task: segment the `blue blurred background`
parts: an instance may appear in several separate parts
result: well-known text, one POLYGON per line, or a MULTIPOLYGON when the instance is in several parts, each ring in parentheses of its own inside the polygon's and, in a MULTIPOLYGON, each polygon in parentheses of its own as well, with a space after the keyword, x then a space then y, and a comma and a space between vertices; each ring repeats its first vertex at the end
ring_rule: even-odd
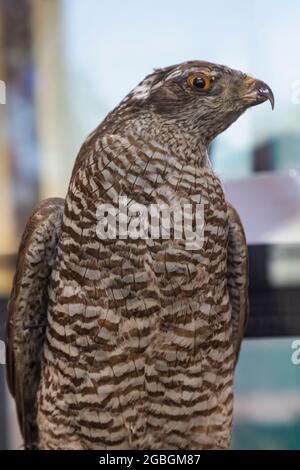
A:
MULTIPOLYGON (((0 233, 0 290, 2 323, 1 336, 2 340, 6 301, 10 290, 17 246, 26 220, 36 202, 44 197, 65 195, 74 160, 83 140, 114 106, 152 69, 192 59, 207 60, 240 69, 267 82, 273 89, 276 101, 275 113, 266 105, 251 110, 214 142, 211 151, 211 159, 217 172, 223 179, 230 195, 234 179, 242 189, 247 182, 257 181, 258 176, 270 178, 270 203, 288 213, 289 198, 297 201, 296 208, 275 230, 276 245, 293 243, 293 256, 279 256, 272 270, 274 285, 292 285, 299 293, 300 285, 300 203, 300 59, 300 3, 293 0, 255 0, 243 2, 237 0, 184 2, 179 0, 126 1, 86 0, 3 0, 0 5, 0 79, 5 83, 6 97, 0 100, 0 186, 1 190, 0 211, 2 215, 0 233), (282 195, 288 185, 289 177, 294 190, 284 201, 282 195)), ((237 372, 233 448, 268 449, 300 449, 300 367, 291 362, 293 337, 245 340, 237 372)), ((11 448, 22 444, 16 427, 14 407, 4 386, 4 365, 1 369, 1 423, 1 446, 11 448)), ((260 237, 258 219, 249 218, 246 223, 251 243, 268 243, 268 236, 260 237), (250 236, 252 224, 255 234, 250 236)), ((248 193, 243 193, 241 212, 247 203, 248 193)))

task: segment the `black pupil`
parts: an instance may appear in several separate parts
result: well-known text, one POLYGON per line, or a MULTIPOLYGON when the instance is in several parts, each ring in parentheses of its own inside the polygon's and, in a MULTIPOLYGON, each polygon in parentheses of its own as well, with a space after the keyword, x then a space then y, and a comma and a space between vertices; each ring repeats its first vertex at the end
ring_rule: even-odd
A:
POLYGON ((206 83, 205 79, 202 77, 196 77, 193 82, 193 84, 196 88, 203 89, 205 87, 206 83))

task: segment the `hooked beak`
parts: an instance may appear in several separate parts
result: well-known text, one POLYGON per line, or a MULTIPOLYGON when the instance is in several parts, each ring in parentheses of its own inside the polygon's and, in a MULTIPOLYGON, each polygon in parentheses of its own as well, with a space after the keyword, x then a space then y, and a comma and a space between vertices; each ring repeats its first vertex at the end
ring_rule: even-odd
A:
POLYGON ((273 93, 271 89, 267 84, 260 80, 258 80, 248 76, 244 80, 245 87, 247 91, 246 92, 243 97, 244 102, 246 103, 248 107, 257 105, 266 101, 269 100, 271 105, 272 109, 274 109, 274 104, 275 102, 273 93))

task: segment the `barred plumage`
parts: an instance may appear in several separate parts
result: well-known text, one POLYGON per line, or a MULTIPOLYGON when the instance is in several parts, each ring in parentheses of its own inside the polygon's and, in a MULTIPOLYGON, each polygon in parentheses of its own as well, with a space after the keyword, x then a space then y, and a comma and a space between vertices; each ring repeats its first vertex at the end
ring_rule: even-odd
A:
MULTIPOLYGON (((35 215, 30 223, 36 229, 24 249, 34 253, 31 264, 34 283, 46 301, 37 307, 38 315, 46 325, 41 377, 37 374, 27 414, 32 414, 37 431, 32 437, 24 433, 25 444, 43 449, 193 449, 227 448, 230 441, 233 399, 233 375, 247 314, 247 251, 242 226, 234 209, 225 200, 221 183, 209 164, 207 150, 212 138, 226 128, 250 105, 263 101, 260 89, 262 83, 251 79, 252 103, 249 97, 249 77, 225 67, 201 62, 191 62, 156 71, 142 82, 106 119, 88 138, 81 149, 74 168, 62 216, 61 207, 49 206, 47 230, 41 242, 34 233, 40 232, 41 222, 35 215), (204 204, 204 244, 196 250, 187 250, 183 239, 100 239, 97 233, 97 208, 100 202, 117 206, 119 196, 126 196, 130 204, 166 204, 172 208, 193 203, 204 204), (37 277, 34 270, 36 259, 40 254, 35 247, 36 242, 41 243, 41 252, 49 253, 53 266, 50 279, 37 277), (193 73, 208 76, 213 85, 208 93, 186 88, 186 77, 193 73), (55 213, 59 221, 55 232, 58 242, 55 251, 49 245, 50 220, 55 213), (239 99, 228 99, 236 90, 240 90, 239 99)), ((23 339, 19 318, 32 319, 32 303, 23 308, 16 293, 16 285, 26 292, 28 282, 20 260, 11 302, 8 334, 10 383, 14 382, 16 373, 21 386, 20 369, 29 374, 28 364, 33 358, 17 356, 16 342, 23 339), (16 372, 10 364, 17 360, 16 372)), ((12 386, 22 423, 25 418, 22 399, 12 386)), ((43 213, 43 204, 37 212, 43 213)))

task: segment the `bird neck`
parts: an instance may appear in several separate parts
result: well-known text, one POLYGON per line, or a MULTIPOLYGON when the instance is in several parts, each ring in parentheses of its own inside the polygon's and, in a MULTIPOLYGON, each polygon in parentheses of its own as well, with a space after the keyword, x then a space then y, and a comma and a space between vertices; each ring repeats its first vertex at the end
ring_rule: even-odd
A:
POLYGON ((126 125, 122 130, 125 134, 130 134, 136 139, 144 142, 152 142, 164 148, 168 154, 177 159, 181 164, 193 164, 198 167, 210 168, 210 162, 208 156, 208 143, 201 140, 199 133, 195 128, 189 128, 185 122, 178 121, 177 119, 166 119, 154 113, 149 112, 127 120, 126 125))

